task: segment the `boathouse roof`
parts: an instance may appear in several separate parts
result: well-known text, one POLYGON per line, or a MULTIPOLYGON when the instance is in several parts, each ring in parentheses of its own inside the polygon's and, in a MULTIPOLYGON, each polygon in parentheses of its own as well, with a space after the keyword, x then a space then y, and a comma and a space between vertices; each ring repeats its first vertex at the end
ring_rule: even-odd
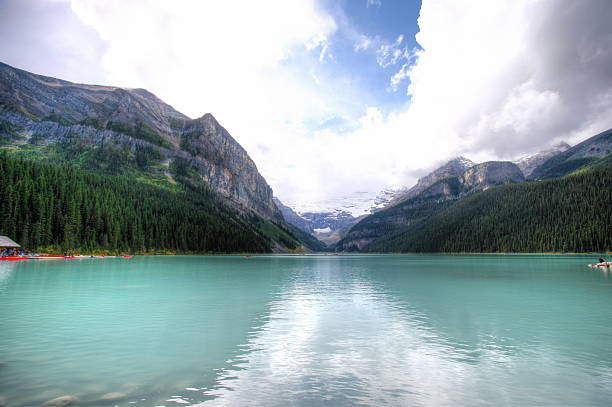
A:
POLYGON ((14 248, 21 247, 21 246, 9 238, 5 236, 0 236, 0 248, 14 248))

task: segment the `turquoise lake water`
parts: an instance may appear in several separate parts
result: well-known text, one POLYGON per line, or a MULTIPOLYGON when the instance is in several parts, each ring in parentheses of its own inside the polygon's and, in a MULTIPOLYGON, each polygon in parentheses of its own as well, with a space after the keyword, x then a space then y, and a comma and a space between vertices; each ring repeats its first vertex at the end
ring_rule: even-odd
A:
POLYGON ((47 261, 0 262, 0 397, 7 406, 35 406, 59 396, 72 395, 81 401, 76 405, 163 406, 199 405, 206 406, 365 406, 612 405, 612 274, 585 266, 599 256, 534 256, 356 255, 344 256, 173 256, 47 261), (102 395, 115 392, 116 401, 100 401, 102 395))

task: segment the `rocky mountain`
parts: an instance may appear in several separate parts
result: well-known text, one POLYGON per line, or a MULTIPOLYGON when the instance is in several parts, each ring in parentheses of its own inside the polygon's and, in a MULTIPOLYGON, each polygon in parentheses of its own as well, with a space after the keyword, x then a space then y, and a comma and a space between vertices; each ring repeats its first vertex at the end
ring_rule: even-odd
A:
POLYGON ((612 155, 597 160, 568 176, 540 181, 501 185, 467 195, 459 199, 427 204, 404 213, 411 221, 383 235, 361 249, 367 252, 453 252, 457 253, 525 252, 529 253, 540 252, 589 252, 602 253, 609 252, 612 247, 612 234, 604 232, 609 230, 612 175, 612 155))
POLYGON ((460 174, 439 179, 434 175, 445 172, 437 170, 423 179, 436 180, 425 188, 361 220, 336 245, 336 251, 545 251, 569 250, 582 251, 609 247, 608 243, 585 232, 576 233, 576 230, 587 230, 581 224, 585 222, 602 229, 609 221, 609 186, 612 164, 612 128, 570 148, 563 144, 521 163, 532 178, 541 180, 566 176, 559 180, 546 180, 542 182, 528 182, 517 164, 509 162, 487 162, 471 166, 460 174), (547 155, 548 159, 533 169, 529 167, 547 155))
POLYGON ((565 151, 571 147, 570 145, 564 142, 562 142, 548 149, 543 150, 535 154, 525 156, 520 158, 514 162, 521 170, 526 178, 529 178, 535 169, 541 165, 546 161, 556 155, 565 151))
POLYGON ((83 166, 113 173, 132 172, 156 182, 160 180, 174 182, 177 176, 205 181, 208 186, 237 208, 244 207, 273 222, 283 222, 282 215, 274 203, 272 190, 258 171, 248 154, 209 113, 193 121, 144 89, 128 89, 109 86, 84 85, 34 74, 0 63, 0 143, 24 150, 24 154, 65 159, 83 166))
POLYGON ((447 162, 424 177, 418 179, 417 184, 403 193, 398 194, 391 202, 392 204, 403 200, 412 198, 418 195, 425 190, 438 181, 445 178, 460 176, 466 170, 476 164, 463 156, 459 156, 447 162))
MULTIPOLYGON (((494 186, 504 184, 521 183, 525 181, 524 176, 516 164, 509 162, 500 162, 492 161, 474 165, 458 174, 459 167, 456 162, 450 165, 446 164, 420 180, 421 184, 419 192, 410 195, 382 210, 364 218, 349 230, 347 234, 336 244, 337 251, 361 251, 368 247, 372 242, 421 220, 438 210, 447 206, 452 202, 474 192, 488 189, 494 186), (451 176, 443 177, 443 174, 456 174, 451 176), (430 185, 423 188, 426 183, 430 185)), ((467 165, 470 161, 462 159, 458 165, 467 165)), ((410 190, 415 191, 415 187, 410 190)))
POLYGON ((608 156, 612 150, 612 128, 586 140, 550 158, 532 171, 531 176, 532 179, 542 179, 559 177, 570 173, 588 165, 598 159, 608 156))

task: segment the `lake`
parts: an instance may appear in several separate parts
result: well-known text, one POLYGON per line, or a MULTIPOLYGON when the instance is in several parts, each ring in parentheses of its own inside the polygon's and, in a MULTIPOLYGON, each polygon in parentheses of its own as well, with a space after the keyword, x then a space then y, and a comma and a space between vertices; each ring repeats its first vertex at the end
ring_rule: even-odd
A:
POLYGON ((600 256, 520 255, 322 255, 300 256, 172 256, 46 261, 0 262, 0 397, 7 406, 35 406, 59 396, 70 395, 80 399, 77 405, 160 406, 200 405, 205 406, 365 406, 611 405, 612 399, 612 275, 607 271, 585 267, 600 256))

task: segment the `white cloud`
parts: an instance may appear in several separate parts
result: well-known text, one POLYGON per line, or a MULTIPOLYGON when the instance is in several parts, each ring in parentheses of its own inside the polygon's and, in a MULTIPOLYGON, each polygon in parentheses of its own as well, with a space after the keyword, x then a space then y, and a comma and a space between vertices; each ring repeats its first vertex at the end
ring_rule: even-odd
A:
POLYGON ((373 43, 374 41, 373 39, 363 34, 358 36, 358 39, 354 46, 354 51, 357 52, 368 50, 373 43))
POLYGON ((377 7, 379 8, 382 4, 382 0, 366 0, 366 7, 377 7))
POLYGON ((331 53, 329 49, 329 45, 327 43, 323 43, 321 46, 321 50, 319 56, 319 62, 324 62, 326 58, 333 61, 334 57, 332 53, 331 53))
POLYGON ((454 137, 460 140, 457 150, 465 149, 477 153, 489 150, 494 157, 509 158, 530 149, 539 148, 544 144, 564 138, 574 141, 594 134, 593 127, 601 130, 612 126, 612 105, 603 103, 596 106, 592 102, 604 99, 612 90, 612 31, 608 23, 611 13, 605 2, 555 1, 542 0, 519 2, 508 1, 455 3, 436 1, 424 1, 419 20, 421 32, 416 37, 423 48, 409 74, 412 103, 405 115, 427 117, 427 122, 412 121, 409 131, 432 137, 454 137), (591 30, 583 30, 587 24, 591 30))
MULTIPOLYGON (((38 33, 33 39, 7 20, 1 51, 16 58, 32 54, 20 67, 41 66, 41 61, 51 60, 54 70, 38 72, 80 81, 79 72, 90 71, 101 53, 104 83, 130 87, 145 87, 192 118, 211 111, 249 153, 279 197, 290 202, 314 202, 357 191, 376 191, 388 186, 414 183, 415 176, 453 155, 464 154, 475 160, 508 158, 544 147, 561 139, 576 142, 612 126, 612 8, 607 0, 501 0, 481 1, 423 0, 417 40, 423 49, 408 51, 403 35, 384 45, 376 34, 370 37, 319 8, 316 0, 281 0, 261 2, 226 1, 213 3, 191 0, 178 2, 137 0, 96 2, 71 0, 72 9, 81 21, 67 20, 65 2, 49 2, 46 7, 54 10, 53 22, 40 23, 51 40, 48 53, 21 52, 42 41, 38 33), (334 63, 324 63, 341 44, 334 35, 341 29, 354 52, 370 51, 376 54, 376 62, 391 71, 388 88, 407 91, 406 104, 391 112, 381 107, 367 106, 368 95, 357 80, 323 68, 342 64, 342 52, 336 53, 334 63), (323 123, 334 116, 349 124, 342 132, 331 126, 313 131, 309 123, 323 123)), ((17 4, 35 4, 32 0, 22 3, 12 0, 0 4, 10 9, 17 4)), ((25 31, 37 32, 38 15, 25 31)))
POLYGON ((396 40, 392 43, 387 43, 380 46, 376 52, 376 59, 378 64, 383 68, 396 64, 401 59, 407 56, 408 52, 406 48, 401 48, 401 45, 404 39, 404 35, 399 35, 396 40))
POLYGON ((391 91, 396 92, 401 82, 409 78, 410 70, 411 67, 409 63, 404 63, 398 72, 395 73, 390 79, 390 83, 389 87, 391 91))

